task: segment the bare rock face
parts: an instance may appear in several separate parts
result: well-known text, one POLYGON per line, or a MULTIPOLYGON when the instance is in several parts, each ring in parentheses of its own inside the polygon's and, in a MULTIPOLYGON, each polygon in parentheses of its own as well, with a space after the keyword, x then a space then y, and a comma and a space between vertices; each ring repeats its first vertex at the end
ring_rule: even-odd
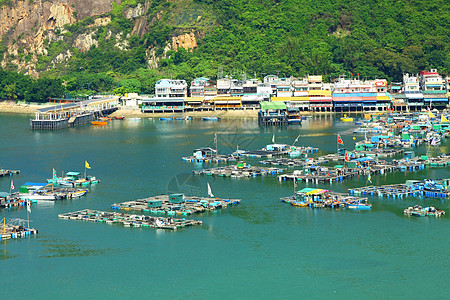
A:
POLYGON ((68 24, 72 24, 76 22, 74 15, 73 17, 74 10, 70 8, 67 4, 61 3, 54 3, 49 7, 50 13, 47 19, 43 25, 44 30, 48 30, 58 28, 63 28, 64 25, 68 24))
POLYGON ((197 41, 195 36, 193 32, 189 33, 186 33, 178 36, 172 37, 172 46, 173 50, 177 51, 180 47, 184 48, 184 49, 192 51, 194 49, 193 48, 197 47, 197 41))
POLYGON ((82 52, 89 51, 92 46, 93 45, 98 46, 98 41, 94 39, 93 38, 94 32, 93 32, 86 34, 82 34, 77 37, 74 42, 74 47, 78 48, 82 52))
POLYGON ((134 19, 145 15, 149 8, 151 3, 148 1, 144 3, 146 4, 138 3, 139 4, 135 7, 131 7, 127 9, 124 13, 124 17, 128 19, 134 19))
MULTIPOLYGON (((0 7, 0 40, 8 47, 2 58, 1 65, 5 66, 8 61, 18 65, 19 69, 29 68, 34 68, 37 61, 37 55, 47 55, 46 42, 54 42, 65 38, 60 34, 65 32, 64 26, 73 24, 82 19, 89 16, 98 16, 108 13, 112 10, 112 2, 117 0, 57 0, 49 2, 40 0, 23 1, 17 0, 11 0, 10 5, 4 5, 0 7), (23 54, 32 56, 27 63, 18 58, 18 49, 23 49, 23 54)), ((74 46, 83 51, 89 50, 92 45, 97 44, 93 39, 91 34, 78 36, 75 40, 74 46)), ((103 17, 95 20, 97 26, 103 26, 107 24, 111 21, 110 17, 103 17)), ((63 53, 55 59, 58 61, 67 59, 71 54, 63 53)), ((146 9, 141 4, 141 10, 146 9)))
MULTIPOLYGON (((73 47, 78 49, 82 52, 89 51, 93 46, 97 46, 96 33, 111 22, 109 14, 112 10, 114 2, 121 6, 122 0, 8 0, 11 4, 3 4, 0 8, 0 42, 7 47, 0 59, 0 64, 4 67, 11 63, 16 64, 20 70, 26 70, 27 74, 39 76, 37 66, 51 69, 57 64, 67 62, 73 54, 69 49, 73 47), (82 24, 82 30, 75 26, 70 27, 66 25, 72 25, 83 20, 89 16, 94 21, 87 24, 82 24), (43 61, 42 56, 49 55, 49 51, 52 56, 50 62, 38 63, 43 61), (48 46, 55 42, 60 42, 56 49, 48 46)), ((153 0, 148 0, 132 5, 124 6, 123 16, 132 21, 134 25, 130 35, 106 28, 103 37, 114 41, 114 47, 124 51, 129 50, 129 40, 133 34, 143 38, 150 28, 163 18, 164 11, 157 11, 150 21, 148 14, 153 0)), ((197 40, 203 37, 201 32, 193 29, 180 29, 167 43, 162 52, 157 50, 157 46, 150 40, 151 45, 146 51, 147 60, 149 68, 158 68, 161 59, 167 58, 167 53, 171 50, 177 51, 181 48, 191 51, 197 47, 197 40)))
POLYGON ((150 69, 156 69, 159 67, 159 63, 161 59, 167 58, 167 54, 171 49, 172 51, 172 45, 168 42, 163 51, 163 53, 159 58, 156 54, 156 47, 152 46, 150 47, 146 50, 147 64, 150 69))

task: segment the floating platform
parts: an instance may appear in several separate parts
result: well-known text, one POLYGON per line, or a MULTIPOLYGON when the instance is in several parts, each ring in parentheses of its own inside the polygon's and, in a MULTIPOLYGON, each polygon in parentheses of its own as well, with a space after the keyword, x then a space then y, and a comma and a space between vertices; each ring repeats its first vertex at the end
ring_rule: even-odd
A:
POLYGON ((265 165, 283 166, 290 167, 304 167, 328 163, 329 161, 321 157, 317 158, 302 159, 288 158, 282 158, 263 160, 259 162, 260 164, 265 165))
POLYGON ((229 205, 236 205, 240 203, 241 199, 225 199, 215 198, 193 197, 186 196, 180 197, 172 197, 172 195, 159 195, 157 196, 151 197, 111 205, 113 209, 126 210, 130 210, 154 213, 156 214, 179 215, 191 215, 191 214, 217 210, 225 208, 229 205))
POLYGON ((255 158, 270 157, 276 156, 280 156, 289 155, 289 152, 291 152, 287 150, 285 151, 277 151, 259 150, 252 150, 248 151, 244 151, 246 152, 240 154, 240 156, 255 158))
POLYGON ((416 216, 420 217, 429 216, 435 216, 436 218, 441 217, 445 215, 445 211, 441 210, 442 209, 437 209, 433 207, 427 207, 423 208, 419 205, 416 205, 412 207, 408 207, 408 208, 404 210, 404 214, 410 216, 416 216))
POLYGON ((215 156, 207 156, 199 158, 200 157, 192 156, 182 157, 182 160, 186 162, 201 163, 213 163, 218 164, 222 163, 235 162, 237 161, 236 157, 232 155, 219 155, 215 156))
POLYGON ((0 172, 0 177, 7 176, 12 176, 14 174, 19 174, 20 172, 20 170, 11 170, 1 169, 0 172))
POLYGON ((397 184, 378 186, 369 186, 351 189, 348 190, 351 195, 362 195, 383 197, 392 198, 415 197, 425 197, 446 198, 450 197, 450 192, 446 188, 449 184, 442 185, 442 183, 447 183, 450 181, 447 179, 443 180, 433 181, 432 180, 414 181, 410 181, 405 184, 397 184))
POLYGON ((335 192, 323 189, 305 188, 300 191, 296 192, 293 196, 281 198, 282 202, 288 203, 294 206, 316 208, 344 208, 358 210, 370 210, 372 205, 367 203, 367 198, 356 197, 348 194, 340 193, 335 192))
POLYGON ((296 171, 292 174, 287 174, 279 175, 278 178, 279 181, 303 181, 307 183, 314 183, 318 184, 320 182, 332 183, 333 182, 339 182, 349 178, 364 174, 364 170, 352 169, 345 168, 335 169, 327 168, 319 168, 315 171, 311 171, 310 173, 305 173, 302 171, 296 171))
POLYGON ((19 219, 12 219, 7 222, 6 224, 4 219, 0 225, 0 240, 20 238, 29 237, 38 233, 38 230, 33 228, 28 228, 24 226, 25 220, 19 219))
POLYGON ((153 228, 174 230, 188 226, 201 225, 203 221, 196 220, 178 219, 174 219, 170 217, 165 218, 163 217, 156 217, 141 215, 128 214, 113 212, 109 212, 87 209, 79 211, 66 213, 64 214, 59 214, 58 217, 62 219, 78 220, 104 223, 111 224, 121 224, 127 227, 149 227, 153 228))
POLYGON ((208 169, 198 170, 194 170, 192 174, 198 175, 202 175, 224 177, 237 178, 254 177, 272 175, 276 175, 284 171, 283 169, 277 168, 264 168, 260 167, 250 166, 239 168, 235 166, 226 166, 224 167, 220 167, 208 169))
POLYGON ((19 198, 18 193, 11 193, 13 194, 5 193, 0 193, 0 208, 7 208, 18 207, 22 207, 26 206, 26 200, 23 200, 19 198))

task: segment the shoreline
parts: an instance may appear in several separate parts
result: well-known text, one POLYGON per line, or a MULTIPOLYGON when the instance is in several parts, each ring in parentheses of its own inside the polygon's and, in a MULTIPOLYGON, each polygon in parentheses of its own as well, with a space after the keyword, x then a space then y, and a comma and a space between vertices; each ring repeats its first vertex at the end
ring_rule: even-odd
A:
POLYGON ((31 104, 21 103, 17 103, 14 101, 0 101, 0 112, 2 113, 21 114, 30 115, 34 115, 36 109, 41 108, 46 106, 44 105, 31 104))
MULTIPOLYGON (((258 113, 259 109, 251 110, 226 110, 204 111, 176 112, 143 113, 137 108, 118 107, 120 108, 109 116, 111 117, 118 116, 123 116, 127 118, 164 117, 182 117, 186 116, 195 117, 215 117, 235 119, 248 118, 258 118, 258 113)), ((32 103, 17 103, 14 101, 0 101, 0 113, 5 113, 25 115, 34 115, 37 109, 52 106, 55 104, 49 103, 40 104, 32 103)), ((300 112, 301 115, 341 115, 345 114, 350 115, 359 115, 371 112, 310 112, 306 111, 304 112, 300 112)))

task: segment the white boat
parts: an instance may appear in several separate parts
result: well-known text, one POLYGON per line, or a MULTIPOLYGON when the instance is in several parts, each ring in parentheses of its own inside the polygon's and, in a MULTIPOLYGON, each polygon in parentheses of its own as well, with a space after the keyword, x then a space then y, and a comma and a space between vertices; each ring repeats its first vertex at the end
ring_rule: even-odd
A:
POLYGON ((20 199, 24 200, 37 201, 37 202, 42 201, 55 201, 56 199, 55 194, 50 194, 32 193, 20 193, 19 195, 20 199))

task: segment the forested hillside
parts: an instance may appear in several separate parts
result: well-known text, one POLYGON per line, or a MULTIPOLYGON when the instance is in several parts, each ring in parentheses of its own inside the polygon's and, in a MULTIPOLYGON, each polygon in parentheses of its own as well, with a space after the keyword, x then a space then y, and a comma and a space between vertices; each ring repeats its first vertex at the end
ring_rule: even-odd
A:
POLYGON ((10 22, 0 21, 2 67, 8 71, 16 71, 42 77, 61 78, 68 92, 76 93, 82 90, 111 91, 120 87, 120 91, 152 92, 154 82, 163 77, 190 79, 199 76, 216 77, 218 68, 223 68, 225 74, 237 75, 243 72, 260 78, 267 74, 278 74, 282 76, 303 76, 309 74, 322 74, 331 79, 343 73, 357 73, 366 78, 382 77, 399 81, 403 72, 414 73, 432 67, 445 74, 450 71, 450 2, 443 0, 430 1, 406 0, 226 0, 153 0, 126 0, 119 3, 103 0, 93 4, 80 0, 69 0, 68 4, 7 1, 1 0, 1 19, 9 18, 10 22), (32 15, 33 8, 42 7, 42 17, 32 15), (31 11, 20 18, 18 11, 31 11), (22 25, 29 19, 29 27, 22 25))

